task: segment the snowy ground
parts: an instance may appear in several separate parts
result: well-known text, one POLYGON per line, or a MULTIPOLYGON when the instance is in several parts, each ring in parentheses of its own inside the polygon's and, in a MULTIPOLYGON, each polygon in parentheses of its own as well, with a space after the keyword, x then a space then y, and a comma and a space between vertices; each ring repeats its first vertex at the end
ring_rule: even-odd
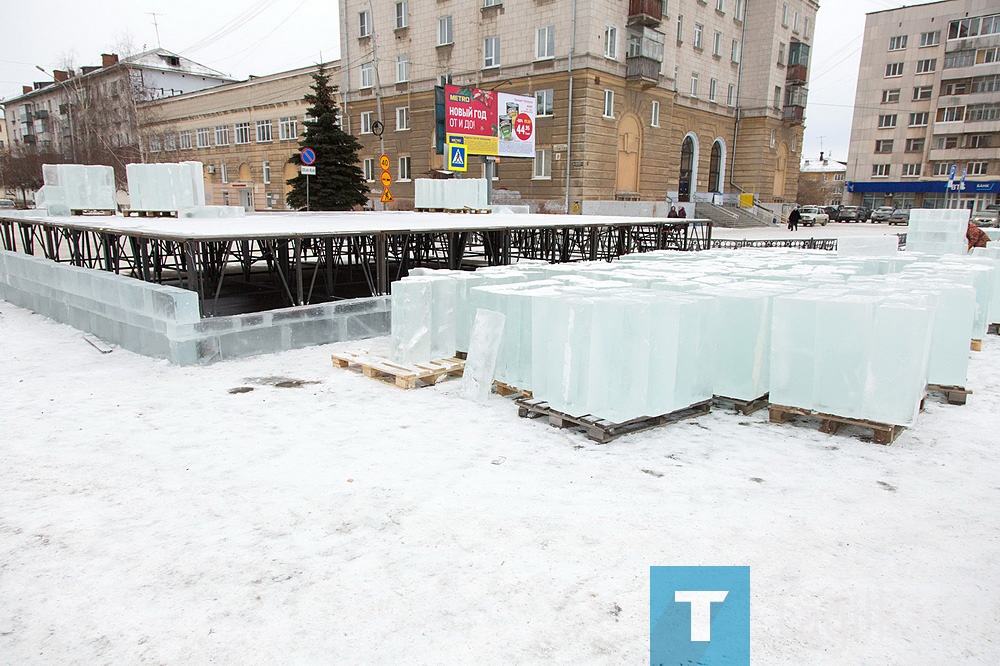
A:
POLYGON ((103 356, 74 330, 0 301, 0 339, 6 360, 0 394, 0 663, 552 663, 639 664, 648 662, 648 566, 653 565, 751 565, 753 658, 756 664, 1000 664, 1000 528, 1000 446, 1000 337, 988 336, 981 353, 971 353, 969 405, 952 407, 933 395, 915 426, 887 448, 869 442, 870 431, 847 429, 832 437, 809 421, 771 425, 763 411, 747 418, 724 411, 597 445, 577 434, 518 418, 512 401, 498 397, 479 405, 459 399, 456 381, 404 392, 331 365, 328 354, 359 343, 331 345, 203 367, 179 368, 118 349, 103 356))

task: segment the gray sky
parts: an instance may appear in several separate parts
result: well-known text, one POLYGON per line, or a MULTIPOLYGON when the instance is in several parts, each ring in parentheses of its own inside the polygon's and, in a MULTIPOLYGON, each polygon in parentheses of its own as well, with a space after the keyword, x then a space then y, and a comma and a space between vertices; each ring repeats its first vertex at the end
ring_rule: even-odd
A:
MULTIPOLYGON (((130 39, 136 50, 157 46, 156 20, 161 46, 237 78, 271 73, 315 63, 321 58, 332 59, 339 54, 338 0, 173 0, 166 2, 107 0, 50 0, 17 4, 16 11, 5 12, 4 35, 0 42, 0 99, 20 95, 21 85, 48 78, 34 68, 37 64, 50 71, 69 59, 77 65, 99 64, 101 52, 118 52, 121 41, 130 39)), ((846 161, 865 13, 904 5, 896 0, 820 0, 811 65, 809 98, 803 156, 817 158, 821 149, 834 158, 846 161)), ((935 0, 906 0, 907 5, 924 4, 935 0)))

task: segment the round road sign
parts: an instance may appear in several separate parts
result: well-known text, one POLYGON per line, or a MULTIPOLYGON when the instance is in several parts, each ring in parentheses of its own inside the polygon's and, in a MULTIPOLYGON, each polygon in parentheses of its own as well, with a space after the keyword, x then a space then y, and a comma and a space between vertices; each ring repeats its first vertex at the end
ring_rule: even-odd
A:
POLYGON ((388 171, 390 165, 390 161, 387 155, 384 154, 380 156, 379 161, 380 166, 383 171, 388 171))
POLYGON ((380 121, 376 120, 371 126, 372 133, 377 137, 379 137, 383 134, 384 128, 384 124, 380 121))
POLYGON ((306 165, 312 165, 316 160, 316 154, 314 150, 310 148, 303 148, 300 153, 301 161, 306 165))
POLYGON ((391 176, 388 171, 383 171, 381 175, 381 183, 384 187, 388 188, 391 184, 392 180, 391 176))

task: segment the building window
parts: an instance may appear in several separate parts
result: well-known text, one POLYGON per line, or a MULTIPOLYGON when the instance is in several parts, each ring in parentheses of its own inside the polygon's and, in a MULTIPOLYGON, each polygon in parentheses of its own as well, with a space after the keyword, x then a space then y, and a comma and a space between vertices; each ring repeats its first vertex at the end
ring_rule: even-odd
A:
POLYGON ((881 139, 875 141, 875 153, 891 153, 893 149, 893 143, 894 143, 892 139, 881 139))
POLYGON ((396 107, 396 129, 397 131, 410 129, 409 118, 409 110, 408 106, 396 107))
POLYGON ((935 139, 934 149, 938 150, 953 149, 958 147, 958 138, 955 136, 942 136, 935 139))
POLYGON ((536 101, 536 116, 552 116, 554 111, 553 100, 553 90, 551 89, 536 91, 535 95, 536 101))
POLYGON ((978 134, 976 135, 971 135, 967 137, 967 147, 973 149, 987 148, 991 147, 991 134, 978 134))
POLYGON ((249 122, 235 123, 235 143, 238 145, 251 143, 251 128, 249 122))
POLYGON ((973 93, 982 93, 995 92, 1000 90, 1000 74, 993 74, 995 75, 978 76, 973 78, 971 89, 973 93))
POLYGON ((916 62, 916 74, 934 73, 936 66, 936 59, 923 59, 916 62))
POLYGON ((408 24, 407 13, 407 7, 408 3, 404 1, 395 3, 395 30, 406 28, 408 24))
POLYGON ((229 146, 229 125, 215 126, 215 142, 216 146, 229 146))
POLYGON ((193 148, 193 131, 182 131, 179 135, 179 146, 182 150, 191 149, 193 148))
POLYGON ((920 44, 920 48, 938 46, 940 43, 940 31, 933 31, 929 32, 925 32, 921 33, 920 44))
POLYGON ((899 77, 903 75, 904 63, 900 62, 895 63, 888 63, 885 68, 885 78, 899 77))
POLYGON ((975 64, 978 65, 995 63, 1000 61, 1000 47, 989 47, 991 48, 977 49, 975 56, 975 64))
POLYGON ((795 10, 793 14, 793 19, 792 28, 793 32, 798 33, 799 31, 799 11, 795 10))
POLYGON ((676 28, 676 41, 680 44, 683 40, 683 16, 679 14, 677 17, 676 28))
POLYGON ((398 172, 397 181, 407 181, 411 180, 411 172, 410 168, 411 164, 411 160, 410 156, 400 156, 398 160, 398 172))
POLYGON ((897 119, 897 114, 886 114, 884 115, 879 115, 878 126, 879 129, 887 129, 896 127, 897 119))
POLYGON ((939 162, 933 164, 933 176, 946 176, 950 174, 950 164, 946 162, 939 162))
POLYGON ((169 133, 164 135, 163 146, 165 151, 177 151, 177 134, 169 133))
POLYGON ((717 81, 714 77, 710 79, 709 97, 709 101, 713 103, 717 101, 717 81))
POLYGON ((604 99, 603 116, 607 118, 614 118, 614 90, 604 90, 604 99))
POLYGON ((731 61, 734 63, 738 63, 740 59, 740 45, 739 40, 733 39, 731 49, 731 61))
POLYGON ((484 2, 483 6, 486 7, 491 7, 498 6, 502 5, 502 0, 484 0, 484 2))
POLYGON ((936 116, 936 122, 940 123, 947 122, 962 122, 965 118, 965 106, 956 106, 954 107, 950 107, 938 108, 936 116))
POLYGON ((966 38, 1000 33, 1000 14, 987 16, 963 19, 950 22, 948 39, 962 39, 966 38))
POLYGON ((273 140, 272 131, 272 120, 258 120, 256 123, 256 139, 257 143, 271 142, 273 140))
POLYGON ((446 74, 442 74, 438 76, 438 85, 443 87, 443 86, 452 84, 452 74, 448 73, 446 74))
POLYGON ((297 119, 294 117, 283 117, 279 119, 279 139, 283 141, 290 140, 294 140, 298 138, 297 125, 297 119))
POLYGON ((499 67, 501 62, 500 57, 500 36, 486 37, 484 41, 483 62, 483 69, 488 68, 499 67))
POLYGON ((899 101, 900 93, 900 89, 884 89, 882 92, 882 104, 891 103, 896 103, 899 101))
POLYGON ((713 55, 721 58, 721 52, 722 36, 720 32, 716 31, 714 32, 713 47, 713 55))
POLYGON ((617 28, 614 26, 607 26, 605 30, 605 57, 611 59, 616 59, 617 55, 617 28))
POLYGON ((889 51, 905 50, 907 43, 907 35, 900 36, 895 36, 890 38, 889 45, 889 51))
POLYGON ((222 184, 226 184, 229 182, 228 175, 228 170, 227 165, 224 163, 220 165, 220 175, 222 184))
POLYGON ((967 82, 963 80, 959 81, 950 81, 942 83, 941 90, 941 96, 947 96, 962 95, 967 94, 968 90, 967 82))
POLYGON ((782 86, 774 86, 774 96, 773 105, 776 109, 781 107, 782 103, 782 86))
POLYGON ((438 26, 438 45, 440 46, 453 44, 452 16, 439 17, 438 26))
POLYGON ((533 176, 534 179, 551 179, 551 149, 536 149, 535 154, 533 176))
POLYGON ((736 0, 735 4, 734 17, 737 20, 742 21, 744 16, 744 12, 745 0, 736 0))
POLYGON ((928 100, 931 99, 933 92, 933 86, 919 86, 913 88, 913 94, 912 101, 928 100))
POLYGON ((903 164, 902 171, 902 177, 918 177, 921 175, 922 167, 922 163, 909 163, 903 164))
POLYGON ((717 4, 716 7, 717 11, 725 13, 725 0, 717 0, 717 4))
POLYGON ((978 162, 969 162, 967 165, 967 174, 969 175, 976 176, 987 175, 988 171, 988 162, 984 161, 978 162))
POLYGON ((262 176, 264 184, 271 184, 270 165, 270 161, 262 161, 262 176))
POLYGON ((702 24, 698 23, 695 23, 694 32, 694 42, 693 46, 697 49, 701 49, 704 29, 702 24))
POLYGON ((693 98, 698 96, 699 73, 692 73, 691 75, 690 94, 693 98))
POLYGON ((366 182, 373 182, 375 173, 375 162, 374 158, 363 158, 363 170, 364 178, 366 182))
POLYGON ((735 84, 729 84, 727 92, 727 105, 733 108, 735 101, 735 84))
POLYGON ((964 67, 970 66, 973 64, 975 53, 974 51, 964 50, 966 51, 956 51, 945 54, 943 66, 944 69, 964 67))
POLYGON ((918 112, 914 113, 909 113, 909 119, 908 126, 913 127, 927 126, 929 119, 929 112, 918 112))
POLYGON ((659 127, 660 102, 656 101, 651 102, 651 119, 650 123, 652 127, 659 127))
POLYGON ((149 149, 151 153, 159 153, 162 149, 162 145, 160 137, 156 136, 152 136, 149 140, 149 149))
POLYGON ((770 132, 769 145, 770 148, 775 148, 776 142, 776 134, 775 130, 772 129, 770 132))
POLYGON ((369 111, 360 113, 360 134, 368 134, 372 133, 373 116, 373 112, 369 111))
POLYGON ((404 83, 409 81, 409 62, 407 54, 397 55, 396 62, 396 83, 404 83))
POLYGON ((920 153, 923 152, 925 145, 925 138, 921 137, 917 138, 906 138, 905 151, 911 153, 916 152, 920 153))
POLYGON ((359 38, 369 37, 371 34, 372 24, 370 11, 366 10, 359 13, 359 38))
POLYGON ((888 177, 890 173, 890 164, 876 164, 872 166, 872 177, 888 177))
POLYGON ((807 39, 811 37, 811 21, 809 17, 804 17, 803 37, 807 39))
POLYGON ((1000 119, 1000 104, 996 103, 985 103, 983 104, 974 104, 968 106, 967 122, 990 121, 994 121, 1000 119))
POLYGON ((198 148, 206 148, 210 147, 210 142, 211 132, 210 128, 199 128, 196 132, 196 144, 198 148))
POLYGON ((782 8, 782 14, 781 23, 783 27, 788 27, 788 2, 784 2, 782 8))
POLYGON ((550 59, 554 57, 554 42, 555 26, 547 26, 536 29, 536 53, 535 55, 537 60, 546 59, 550 59))
POLYGON ((361 64, 360 69, 360 88, 365 89, 373 87, 374 73, 374 66, 372 62, 366 62, 361 64))

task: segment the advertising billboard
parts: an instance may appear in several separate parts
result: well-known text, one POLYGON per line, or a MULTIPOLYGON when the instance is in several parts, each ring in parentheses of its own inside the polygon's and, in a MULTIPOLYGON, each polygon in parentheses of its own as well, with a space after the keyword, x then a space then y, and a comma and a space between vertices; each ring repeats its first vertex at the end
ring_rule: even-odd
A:
POLYGON ((451 137, 460 137, 469 155, 488 155, 506 157, 534 157, 536 107, 535 98, 451 85, 446 85, 445 90, 445 131, 448 143, 455 143, 451 137))

